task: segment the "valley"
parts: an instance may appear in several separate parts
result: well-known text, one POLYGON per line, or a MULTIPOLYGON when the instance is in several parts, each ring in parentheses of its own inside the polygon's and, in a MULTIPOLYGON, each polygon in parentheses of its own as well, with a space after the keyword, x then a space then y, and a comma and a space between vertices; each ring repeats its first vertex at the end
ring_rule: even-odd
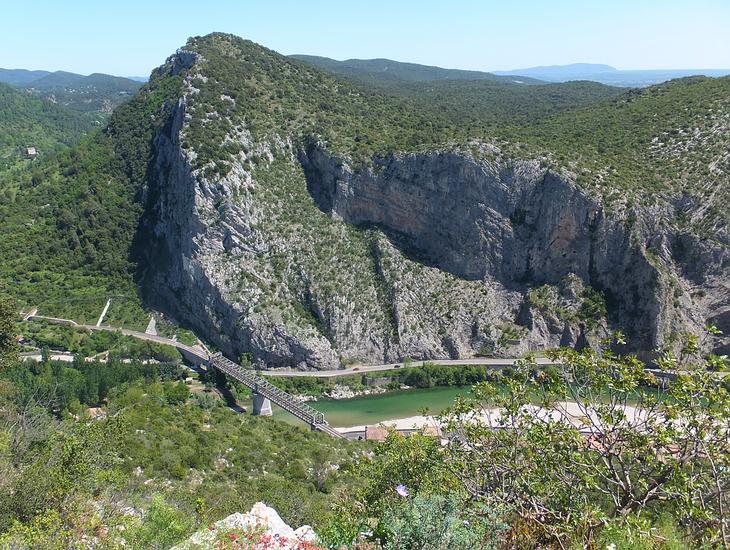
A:
POLYGON ((0 136, 0 548, 191 549, 199 535, 210 548, 296 548, 395 549, 721 548, 730 544, 730 360, 730 76, 690 76, 629 88, 553 76, 587 67, 536 67, 531 76, 451 69, 382 59, 337 61, 323 56, 286 55, 232 34, 212 31, 166 51, 146 82, 99 74, 0 69, 0 136), (267 528, 274 522, 291 537, 290 525, 312 525, 288 547, 267 528), (268 515, 263 525, 241 524, 248 509, 268 515))

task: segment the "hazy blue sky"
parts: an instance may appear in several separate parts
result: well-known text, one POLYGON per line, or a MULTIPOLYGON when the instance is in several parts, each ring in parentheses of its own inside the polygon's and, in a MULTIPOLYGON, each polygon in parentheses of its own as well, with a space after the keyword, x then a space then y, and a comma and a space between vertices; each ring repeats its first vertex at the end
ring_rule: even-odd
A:
POLYGON ((102 0, 3 0, 0 24, 0 67, 65 70, 87 74, 94 71, 125 75, 146 75, 191 36, 219 30, 241 35, 285 54, 300 53, 322 55, 338 59, 382 57, 455 68, 494 70, 577 62, 607 63, 623 69, 654 68, 730 68, 730 0, 584 0, 380 1, 338 1, 132 0, 112 1, 102 0))

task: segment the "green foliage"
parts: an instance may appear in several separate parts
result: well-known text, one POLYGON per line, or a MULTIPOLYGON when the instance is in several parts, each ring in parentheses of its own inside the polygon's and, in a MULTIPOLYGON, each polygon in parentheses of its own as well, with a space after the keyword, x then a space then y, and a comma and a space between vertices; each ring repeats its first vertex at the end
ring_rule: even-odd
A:
POLYGON ((402 497, 395 492, 398 485, 404 485, 411 495, 435 493, 447 493, 458 488, 458 483, 441 458, 439 439, 416 434, 407 438, 392 433, 384 442, 377 445, 375 451, 377 459, 362 459, 358 465, 358 475, 368 482, 358 490, 356 498, 366 509, 370 517, 380 518, 384 510, 402 497))
MULTIPOLYGON (((132 381, 166 379, 171 368, 165 364, 143 364, 138 361, 123 363, 118 360, 86 362, 79 358, 72 364, 59 361, 29 362, 10 365, 0 375, 0 380, 6 380, 11 383, 15 391, 14 401, 21 404, 43 399, 49 410, 61 414, 74 407, 78 409, 79 405, 96 406, 105 401, 113 388, 132 381)), ((170 401, 179 402, 183 397, 187 397, 187 386, 184 391, 174 385, 170 390, 170 401)), ((181 375, 176 372, 177 367, 173 367, 173 378, 179 379, 181 375)))
POLYGON ((401 550, 399 549, 470 550, 477 548, 486 550, 499 548, 499 541, 507 526, 493 513, 488 510, 470 510, 456 494, 452 493, 446 496, 440 495, 418 496, 395 503, 385 510, 382 520, 385 540, 384 549, 401 550))
POLYGON ((35 517, 29 522, 25 523, 17 521, 4 533, 0 534, 0 548, 7 549, 21 548, 51 550, 66 550, 71 537, 70 529, 65 528, 64 523, 58 512, 52 510, 35 517))
POLYGON ((27 91, 38 97, 52 99, 57 103, 77 111, 95 113, 108 113, 115 107, 128 100, 140 89, 141 83, 127 78, 97 73, 86 76, 61 71, 57 71, 32 81, 25 86, 27 91))
POLYGON ((24 339, 35 348, 67 351, 85 357, 92 357, 100 353, 108 351, 113 357, 138 360, 151 359, 167 363, 180 363, 181 355, 175 347, 168 345, 124 335, 116 331, 104 330, 86 330, 68 326, 38 321, 34 321, 21 324, 22 332, 24 339))
POLYGON ((354 469, 362 480, 361 486, 338 505, 336 513, 319 533, 324 542, 330 547, 350 546, 363 538, 377 541, 385 548, 421 548, 425 549, 468 548, 496 548, 498 540, 506 527, 499 515, 479 504, 475 505, 465 499, 466 494, 444 461, 438 440, 416 434, 408 437, 392 434, 385 441, 374 448, 374 456, 361 459, 354 469), (408 495, 398 494, 397 489, 401 484, 408 495))
MULTIPOLYGON (((20 167, 30 164, 31 160, 22 162, 26 147, 36 147, 39 157, 34 163, 45 157, 51 157, 54 153, 75 145, 98 124, 98 118, 77 112, 46 100, 34 98, 25 92, 0 83, 0 173, 12 167, 20 167)), ((9 197, 7 190, 0 187, 0 192, 6 192, 5 197, 9 197)))
POLYGON ((588 329, 594 328, 598 322, 606 318, 607 312, 604 294, 589 287, 583 290, 581 297, 582 301, 577 313, 577 317, 585 323, 588 329))
MULTIPOLYGON (((7 526, 11 518, 24 522, 30 521, 37 516, 52 510, 59 511, 78 493, 90 493, 102 486, 114 483, 108 471, 118 462, 115 452, 117 439, 122 427, 117 419, 111 419, 105 423, 86 421, 63 424, 45 437, 26 432, 35 426, 22 426, 19 436, 35 435, 36 439, 33 446, 25 448, 16 445, 14 460, 15 469, 9 486, 2 487, 8 492, 3 497, 0 513, 1 529, 7 526)), ((4 422, 3 428, 8 428, 4 422)))
POLYGON ((169 381, 164 383, 163 388, 164 396, 168 403, 172 405, 178 405, 186 402, 190 394, 189 389, 183 381, 179 381, 176 383, 169 381))
POLYGON ((12 188, 13 200, 0 202, 0 254, 4 259, 0 271, 0 281, 6 282, 21 306, 38 307, 41 314, 56 316, 65 314, 79 321, 90 321, 99 314, 107 297, 120 295, 127 298, 114 304, 117 319, 135 325, 145 323, 133 279, 136 267, 131 258, 132 245, 142 211, 140 196, 144 188, 147 166, 152 156, 152 138, 172 106, 167 101, 176 95, 180 79, 173 76, 154 79, 136 98, 116 109, 107 129, 85 139, 82 145, 23 171, 6 181, 0 176, 0 191, 12 188))
POLYGON ((671 518, 660 518, 655 524, 645 517, 631 516, 613 519, 600 528, 598 535, 594 544, 596 548, 615 548, 615 550, 651 550, 655 549, 676 550, 684 550, 691 544, 682 537, 678 528, 671 518))
POLYGON ((561 321, 576 323, 583 323, 588 330, 593 330, 608 317, 604 293, 590 287, 582 288, 576 300, 567 296, 571 283, 571 278, 566 278, 559 287, 551 285, 542 285, 529 290, 527 296, 528 304, 545 314, 552 315, 561 321))
POLYGON ((117 525, 123 526, 126 539, 136 548, 166 548, 192 531, 233 512, 249 509, 255 501, 264 500, 292 524, 323 524, 330 513, 331 495, 349 479, 346 467, 354 451, 350 444, 268 419, 243 416, 213 402, 201 407, 198 399, 188 400, 189 388, 180 382, 160 382, 166 375, 153 365, 111 363, 12 365, 0 380, 0 534, 0 540, 19 547, 44 547, 46 540, 57 540, 59 549, 74 546, 81 536, 98 536, 100 525, 110 534, 101 536, 104 543, 116 548, 117 525), (66 389, 71 386, 79 402, 106 401, 107 416, 91 421, 61 415, 65 420, 55 420, 47 411, 58 411, 62 395, 65 403, 71 401, 66 389), (119 513, 126 506, 142 510, 141 521, 119 513))
POLYGON ((447 416, 447 431, 462 434, 449 446, 444 459, 462 481, 473 498, 512 509, 522 521, 536 523, 548 540, 569 540, 572 532, 589 540, 606 520, 636 514, 670 517, 679 525, 691 526, 699 541, 720 541, 729 518, 722 512, 727 502, 728 470, 727 440, 730 433, 730 395, 703 366, 682 365, 684 370, 665 392, 637 391, 641 385, 655 383, 637 358, 616 356, 606 351, 600 357, 589 351, 581 353, 563 349, 550 355, 562 366, 552 372, 534 373, 529 362, 496 380, 497 384, 486 382, 474 387, 475 400, 462 400, 447 416), (482 418, 495 406, 503 411, 490 425, 469 419, 482 418), (572 405, 577 411, 571 417, 559 412, 572 405))
POLYGON ((15 319, 16 312, 15 311, 14 303, 0 291, 0 372, 2 372, 6 366, 14 362, 17 352, 17 347, 15 319))
POLYGON ((126 539, 132 548, 138 548, 166 550, 190 533, 194 524, 192 518, 183 517, 176 508, 167 503, 162 495, 157 494, 152 497, 151 503, 140 523, 136 528, 132 529, 126 539))

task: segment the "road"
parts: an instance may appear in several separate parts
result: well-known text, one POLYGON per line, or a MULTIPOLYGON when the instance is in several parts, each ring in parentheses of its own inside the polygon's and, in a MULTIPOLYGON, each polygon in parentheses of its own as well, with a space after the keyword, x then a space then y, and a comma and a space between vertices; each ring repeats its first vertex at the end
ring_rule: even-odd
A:
MULTIPOLYGON (((272 369, 261 372, 266 376, 283 377, 313 377, 324 378, 363 374, 373 372, 392 370, 406 367, 404 362, 375 365, 357 365, 342 369, 322 371, 305 371, 286 369, 272 369)), ((411 361, 408 366, 415 367, 422 366, 426 363, 448 366, 462 366, 475 365, 488 366, 495 369, 513 366, 519 359, 509 358, 474 358, 470 359, 434 359, 426 361, 411 361)), ((536 358, 536 364, 543 366, 555 364, 547 358, 536 358)))
POLYGON ((167 338, 161 336, 148 334, 144 332, 127 329, 103 326, 79 324, 72 320, 41 316, 37 315, 30 315, 25 320, 44 320, 53 323, 61 324, 80 329, 85 329, 91 331, 103 331, 116 332, 143 340, 169 345, 174 347, 190 357, 198 360, 202 363, 208 359, 208 352, 203 347, 197 346, 189 346, 178 341, 167 338))
MULTIPOLYGON (((175 340, 134 330, 102 326, 79 324, 72 320, 30 315, 27 320, 44 320, 92 331, 112 331, 140 339, 173 346, 190 358, 203 362, 208 359, 208 351, 199 346, 189 346, 175 340)), ((314 371, 306 371, 287 369, 273 369, 261 371, 262 375, 277 377, 305 377, 328 378, 391 370, 405 367, 404 362, 373 365, 355 365, 343 369, 314 371)), ((427 361, 412 361, 409 366, 421 366, 427 362, 447 366, 456 366, 479 365, 488 366, 496 369, 506 367, 513 366, 517 359, 497 358, 475 358, 471 359, 435 359, 427 361)), ((547 365, 554 364, 551 360, 544 358, 536 358, 537 365, 547 365)))
MULTIPOLYGON (((83 325, 71 320, 46 317, 37 315, 27 315, 26 320, 44 320, 87 330, 102 330, 116 332, 140 339, 173 346, 180 351, 190 360, 201 364, 207 360, 209 355, 207 350, 200 346, 189 346, 175 340, 134 330, 92 325, 83 325)), ((369 373, 403 368, 405 364, 401 362, 375 365, 354 365, 344 369, 313 371, 306 371, 287 369, 273 369, 260 371, 264 376, 283 377, 305 377, 328 378, 369 373)), ((446 366, 459 366, 476 365, 487 366, 495 369, 513 366, 518 358, 473 358, 471 359, 434 359, 426 361, 412 361, 409 366, 422 366, 425 362, 446 366)), ((656 369, 648 369, 659 377, 671 377, 677 374, 673 372, 666 372, 656 369)), ((544 366, 556 364, 549 359, 538 356, 535 360, 537 365, 544 366)), ((715 374, 720 378, 730 375, 730 372, 720 372, 715 374)))

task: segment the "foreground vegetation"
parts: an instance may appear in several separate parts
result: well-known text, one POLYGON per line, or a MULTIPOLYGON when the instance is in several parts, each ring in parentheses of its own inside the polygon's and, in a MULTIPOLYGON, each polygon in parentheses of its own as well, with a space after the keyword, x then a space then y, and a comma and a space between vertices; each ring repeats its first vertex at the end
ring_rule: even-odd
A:
MULTIPOLYGON (((198 529, 261 500, 277 509, 290 525, 313 524, 325 548, 606 548, 719 548, 728 544, 730 480, 730 393, 708 371, 684 358, 663 357, 664 367, 682 370, 661 400, 636 388, 653 380, 636 358, 565 350, 555 353, 565 370, 537 371, 529 362, 473 386, 473 398, 461 400, 442 417, 452 437, 444 448, 435 437, 393 435, 370 451, 364 443, 338 441, 272 420, 236 414, 205 392, 190 392, 175 367, 129 363, 19 364, 15 358, 14 307, 4 300, 0 306, 0 548, 66 548, 86 544, 96 548, 167 548, 198 529), (544 408, 566 400, 577 403, 585 413, 577 426, 538 412, 536 395, 544 408), (504 411, 495 430, 469 419, 497 405, 504 411), (102 415, 92 419, 84 412, 88 406, 102 406, 102 415), (630 402, 645 413, 631 415, 630 402)), ((693 338, 688 340, 686 358, 697 352, 693 338)))
POLYGON ((67 548, 77 546, 82 539, 93 540, 96 548, 119 548, 124 538, 132 548, 167 548, 199 527, 263 500, 276 507, 289 522, 322 525, 328 519, 335 489, 346 483, 345 464, 356 458, 354 446, 272 420, 241 415, 225 407, 209 393, 189 391, 175 365, 109 362, 41 363, 17 363, 13 306, 2 300, 0 374, 0 534, 0 548, 67 548), (85 413, 88 406, 103 407, 103 414, 93 419, 85 413))
MULTIPOLYGON (((702 364, 664 356, 664 366, 682 371, 662 395, 637 391, 642 385, 656 383, 637 358, 616 356, 607 350, 600 356, 588 351, 559 350, 551 355, 563 365, 560 371, 535 373, 529 361, 510 372, 473 387, 474 398, 464 398, 442 416, 447 433, 453 434, 445 448, 425 436, 405 438, 392 435, 378 450, 378 458, 358 465, 364 483, 342 506, 333 528, 341 542, 354 540, 366 528, 388 548, 722 548, 730 544, 730 446, 730 392, 702 364), (562 402, 572 402, 580 412, 570 423, 561 414, 545 414, 546 410, 560 411, 562 402), (485 419, 496 408, 503 412, 489 423, 485 419)), ((684 352, 697 351, 691 337, 684 352)))

